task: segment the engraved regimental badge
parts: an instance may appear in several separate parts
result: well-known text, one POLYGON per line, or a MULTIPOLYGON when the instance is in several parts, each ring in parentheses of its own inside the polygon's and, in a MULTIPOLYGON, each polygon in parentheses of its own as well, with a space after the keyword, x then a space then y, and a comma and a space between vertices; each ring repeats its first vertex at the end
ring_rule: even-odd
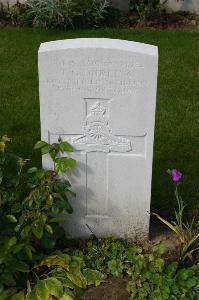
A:
POLYGON ((106 115, 106 108, 100 102, 96 102, 93 106, 90 107, 83 126, 84 133, 82 136, 70 138, 70 142, 74 145, 77 150, 84 150, 87 152, 92 152, 96 151, 105 152, 128 152, 132 150, 131 141, 125 138, 113 135, 112 131, 109 126, 109 120, 106 115))

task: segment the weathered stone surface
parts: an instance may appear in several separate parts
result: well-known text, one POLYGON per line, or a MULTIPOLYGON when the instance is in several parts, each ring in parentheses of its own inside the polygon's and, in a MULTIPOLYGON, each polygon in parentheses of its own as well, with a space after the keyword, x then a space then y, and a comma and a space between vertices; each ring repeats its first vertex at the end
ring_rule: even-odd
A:
MULTIPOLYGON (((77 170, 72 170, 69 175, 72 184, 77 194, 77 198, 71 201, 75 212, 70 216, 66 215, 65 227, 68 234, 73 237, 85 237, 93 233, 98 236, 116 235, 122 237, 142 238, 148 236, 150 202, 155 112, 158 56, 156 46, 120 40, 104 39, 72 39, 41 44, 39 51, 39 72, 42 139, 51 143, 57 141, 59 136, 71 142, 76 150, 73 156, 78 162, 77 170)), ((49 168, 52 164, 47 156, 43 158, 43 166, 49 168)))

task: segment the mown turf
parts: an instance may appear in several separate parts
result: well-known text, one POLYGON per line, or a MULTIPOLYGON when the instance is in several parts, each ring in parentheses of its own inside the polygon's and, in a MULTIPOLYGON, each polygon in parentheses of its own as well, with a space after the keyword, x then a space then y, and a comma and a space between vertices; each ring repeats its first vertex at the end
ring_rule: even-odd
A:
POLYGON ((152 194, 152 210, 158 211, 163 210, 171 210, 175 203, 171 192, 172 188, 169 177, 166 173, 166 169, 175 167, 181 170, 184 174, 183 196, 189 208, 194 209, 199 208, 199 106, 199 33, 195 32, 147 30, 125 30, 111 29, 61 32, 27 28, 5 28, 0 30, 0 133, 13 137, 13 149, 19 154, 28 158, 32 156, 35 160, 40 161, 39 155, 34 153, 32 149, 34 144, 40 137, 37 61, 37 53, 40 43, 45 41, 68 38, 87 37, 106 37, 138 41, 153 44, 159 46, 159 70, 155 137, 152 194))

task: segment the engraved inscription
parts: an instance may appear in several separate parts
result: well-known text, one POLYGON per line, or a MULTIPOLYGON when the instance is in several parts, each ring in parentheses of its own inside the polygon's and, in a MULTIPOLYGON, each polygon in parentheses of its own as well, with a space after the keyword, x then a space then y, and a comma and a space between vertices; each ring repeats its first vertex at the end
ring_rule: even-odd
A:
POLYGON ((109 120, 106 114, 106 108, 101 103, 97 101, 94 105, 90 107, 88 115, 86 117, 85 123, 83 127, 84 135, 77 137, 73 137, 69 140, 77 149, 79 145, 79 147, 87 152, 92 152, 96 151, 103 152, 111 152, 109 151, 118 152, 128 152, 132 150, 131 141, 125 138, 121 137, 114 136, 111 129, 109 125, 109 120))
MULTIPOLYGON (((86 56, 84 59, 76 57, 75 60, 73 60, 67 61, 62 59, 58 60, 59 59, 54 60, 54 63, 57 64, 62 71, 67 70, 68 67, 72 67, 72 69, 77 68, 75 67, 90 68, 95 68, 100 66, 103 68, 107 69, 112 68, 113 64, 113 60, 112 62, 109 58, 102 57, 98 58, 93 58, 86 56)), ((131 69, 142 69, 145 67, 144 66, 143 62, 139 61, 138 62, 138 58, 130 58, 127 60, 124 58, 118 59, 118 56, 117 59, 114 63, 115 65, 116 61, 118 65, 128 69, 131 67, 131 69)), ((112 55, 113 57, 113 52, 112 55)))
POLYGON ((141 74, 145 71, 142 62, 134 60, 128 60, 124 58, 119 61, 113 58, 99 57, 101 58, 92 59, 85 56, 76 61, 56 57, 53 62, 55 70, 60 74, 58 78, 54 76, 54 72, 48 74, 47 78, 45 79, 47 85, 52 87, 57 90, 65 90, 69 94, 83 93, 83 92, 93 96, 93 92, 99 96, 101 95, 109 95, 109 97, 131 94, 136 90, 142 89, 148 85, 148 82, 141 80, 142 76, 136 77, 136 74, 141 74))

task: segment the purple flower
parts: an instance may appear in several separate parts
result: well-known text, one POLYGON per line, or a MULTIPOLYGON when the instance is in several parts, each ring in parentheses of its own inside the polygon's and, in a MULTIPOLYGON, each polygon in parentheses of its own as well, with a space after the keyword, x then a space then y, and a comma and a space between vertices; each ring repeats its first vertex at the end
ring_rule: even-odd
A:
POLYGON ((182 178, 182 173, 176 169, 172 169, 171 172, 172 180, 175 182, 177 182, 181 180, 182 178))

